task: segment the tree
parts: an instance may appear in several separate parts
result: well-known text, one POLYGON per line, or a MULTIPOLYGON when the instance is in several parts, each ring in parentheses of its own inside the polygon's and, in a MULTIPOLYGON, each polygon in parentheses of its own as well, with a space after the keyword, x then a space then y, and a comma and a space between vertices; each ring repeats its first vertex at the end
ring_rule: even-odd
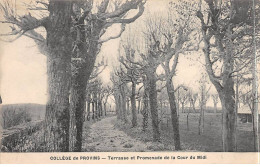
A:
POLYGON ((141 107, 142 103, 142 95, 140 93, 140 88, 137 94, 137 97, 136 98, 138 103, 137 106, 138 104, 137 113, 140 114, 141 109, 142 111, 142 105, 141 107))
POLYGON ((157 67, 160 65, 160 61, 158 61, 158 52, 157 48, 158 42, 154 41, 151 34, 145 37, 147 38, 145 45, 147 46, 147 50, 145 50, 146 54, 140 53, 139 59, 140 57, 142 60, 142 62, 136 62, 134 56, 127 56, 127 61, 128 61, 137 66, 139 72, 141 72, 143 76, 143 84, 147 84, 146 90, 148 91, 149 89, 149 98, 151 114, 152 118, 153 136, 153 140, 156 141, 160 141, 160 136, 159 125, 158 114, 157 95, 156 82, 161 78, 157 76, 156 71, 157 67))
POLYGON ((196 113, 195 104, 198 98, 198 93, 195 93, 189 88, 187 95, 188 96, 188 100, 190 104, 190 109, 188 110, 187 117, 187 130, 189 130, 189 115, 191 110, 193 110, 194 113, 196 113))
MULTIPOLYGON (((194 36, 196 41, 198 39, 198 35, 195 30, 193 18, 189 12, 191 12, 191 6, 180 1, 178 2, 172 2, 169 4, 170 6, 166 17, 154 17, 149 20, 148 21, 149 28, 148 28, 151 38, 150 40, 154 40, 157 44, 153 47, 158 52, 152 51, 157 54, 157 60, 163 68, 165 75, 167 92, 169 99, 171 114, 172 123, 174 135, 175 149, 180 150, 181 148, 180 143, 179 126, 179 122, 177 113, 175 93, 175 89, 173 83, 173 78, 176 74, 176 70, 180 54, 186 53, 192 51, 198 50, 199 48, 192 39, 194 36), (183 13, 183 10, 187 11, 187 15, 183 13), (176 11, 177 15, 174 13, 176 11), (172 65, 169 63, 172 62, 172 65)), ((184 94, 180 94, 184 96, 182 103, 184 108, 184 104, 188 98, 184 94)))
POLYGON ((213 94, 211 95, 214 105, 214 112, 217 113, 217 105, 219 101, 219 99, 218 94, 213 94))
POLYGON ((198 98, 198 93, 193 92, 190 88, 188 94, 188 99, 190 103, 190 107, 192 107, 193 112, 196 113, 195 105, 198 98))
POLYGON ((199 135, 204 132, 204 126, 205 120, 204 122, 205 116, 206 104, 210 96, 209 97, 209 92, 211 88, 211 86, 207 86, 208 82, 207 80, 207 76, 204 74, 203 73, 199 82, 200 83, 198 101, 199 99, 200 113, 199 120, 199 124, 198 129, 199 127, 198 133, 199 135))
POLYGON ((150 109, 149 100, 149 84, 146 76, 144 75, 142 75, 142 81, 144 89, 143 98, 142 96, 143 100, 143 110, 141 112, 143 116, 142 127, 143 127, 142 130, 145 131, 147 130, 148 126, 148 118, 150 109))
POLYGON ((108 97, 113 94, 113 90, 110 86, 106 86, 104 89, 104 99, 103 104, 105 113, 105 117, 107 114, 107 107, 108 97))
POLYGON ((79 1, 73 4, 73 24, 74 22, 73 31, 74 38, 73 55, 73 64, 77 72, 75 74, 72 79, 72 102, 75 107, 72 111, 75 111, 75 118, 77 121, 76 125, 77 133, 77 138, 74 151, 81 151, 82 139, 82 128, 83 124, 82 119, 83 113, 85 112, 86 90, 86 86, 90 76, 93 70, 96 57, 100 50, 102 43, 106 42, 112 39, 119 38, 125 29, 125 25, 133 22, 143 14, 145 1, 141 0, 133 0, 122 2, 117 1, 113 2, 109 0, 103 0, 97 7, 97 11, 95 14, 95 8, 93 5, 93 0, 87 1, 79 1), (121 29, 118 35, 109 37, 105 39, 102 38, 108 28, 114 24, 121 24, 121 29), (129 10, 138 8, 138 12, 133 17, 127 18, 129 10))
MULTIPOLYGON (((152 40, 150 35, 150 39, 151 43, 149 47, 147 55, 144 55, 142 52, 140 55, 142 58, 144 64, 131 61, 132 63, 137 64, 139 65, 139 69, 142 70, 142 71, 145 76, 143 79, 144 79, 144 82, 147 82, 147 86, 149 91, 149 98, 151 115, 152 119, 153 135, 153 140, 156 141, 160 141, 160 132, 159 127, 158 112, 157 95, 156 82, 157 82, 159 78, 156 73, 156 70, 160 63, 158 60, 157 48, 156 46, 158 45, 157 42, 152 40)), ((148 98, 146 97, 145 97, 146 99, 148 98)))
POLYGON ((121 120, 126 123, 127 122, 126 99, 126 84, 123 80, 122 82, 122 74, 119 69, 119 71, 114 72, 111 77, 111 80, 113 84, 113 93, 115 101, 116 107, 117 117, 120 121, 121 120))
MULTIPOLYGON (((85 93, 87 103, 88 103, 88 109, 87 119, 90 118, 90 107, 92 102, 92 115, 94 120, 97 115, 98 107, 97 109, 98 97, 98 85, 101 84, 97 77, 104 71, 107 66, 107 64, 104 60, 104 56, 101 61, 95 63, 93 70, 89 78, 86 88, 86 95, 85 93)), ((70 151, 74 151, 76 142, 80 139, 80 136, 78 132, 77 134, 77 127, 81 127, 79 123, 84 123, 86 111, 84 110, 83 114, 82 112, 82 117, 76 120, 75 114, 75 109, 76 107, 74 102, 72 102, 76 100, 75 97, 73 93, 76 93, 73 91, 71 91, 70 100, 71 101, 70 108, 70 151)), ((76 72, 77 74, 78 72, 76 68, 73 64, 73 61, 72 63, 72 77, 76 76, 76 72)))
MULTIPOLYGON (((123 73, 123 79, 125 83, 130 82, 131 84, 131 93, 130 98, 131 102, 132 118, 132 127, 136 127, 137 125, 137 121, 136 102, 136 85, 140 83, 140 73, 138 69, 137 65, 132 63, 122 56, 121 55, 119 62, 125 67, 126 71, 127 72, 122 71, 123 73)), ((129 45, 130 43, 127 44, 123 46, 123 47, 126 57, 134 57, 134 51, 129 45)))
POLYGON ((5 129, 15 126, 16 126, 20 124, 30 122, 32 119, 31 114, 27 112, 28 108, 25 106, 26 107, 20 106, 10 106, 12 105, 4 107, 1 111, 1 126, 5 129))
POLYGON ((236 0, 232 0, 228 2, 223 2, 219 0, 205 0, 205 4, 200 1, 199 8, 196 14, 201 23, 201 29, 203 38, 204 46, 203 50, 206 64, 206 70, 210 79, 217 91, 221 102, 223 114, 223 151, 235 151, 236 147, 235 144, 236 126, 235 102, 234 79, 234 73, 240 72, 249 65, 252 59, 247 57, 250 53, 250 49, 252 38, 252 10, 251 1, 236 0), (204 11, 202 11, 202 7, 206 7, 204 11), (236 63, 239 68, 235 68, 236 63))
MULTIPOLYGON (((191 42, 186 42, 190 40, 190 35, 196 35, 192 33, 193 29, 186 24, 189 19, 185 19, 186 16, 183 16, 178 19, 174 19, 173 14, 169 9, 168 16, 165 20, 163 17, 157 16, 146 18, 145 22, 144 35, 144 44, 138 47, 136 47, 138 52, 146 51, 146 54, 141 53, 140 56, 143 62, 144 63, 139 63, 139 69, 142 69, 143 73, 146 77, 144 78, 148 81, 149 93, 149 97, 154 130, 154 134, 156 134, 158 116, 157 105, 157 100, 155 100, 157 97, 156 82, 157 80, 166 79, 166 86, 168 89, 168 93, 172 114, 172 123, 174 128, 174 132, 177 136, 175 140, 178 143, 180 143, 179 140, 178 124, 174 92, 174 88, 172 83, 172 79, 175 74, 175 70, 177 65, 179 54, 197 49, 199 46, 193 46, 191 42), (164 69, 166 75, 160 74, 162 75, 157 76, 156 71, 157 67, 161 65, 164 69), (170 60, 174 57, 173 64, 170 68, 170 60), (144 45, 144 48, 140 47, 143 45, 144 45), (184 17, 184 21, 182 21, 184 17)), ((180 144, 175 144, 177 149, 179 149, 180 144)), ((127 59, 131 60, 132 57, 127 59)), ((158 132, 159 135, 159 129, 158 132)))
MULTIPOLYGON (((253 106, 253 112, 252 110, 253 120, 253 124, 254 142, 254 148, 256 152, 259 152, 260 147, 259 146, 259 135, 258 130, 259 120, 258 122, 259 117, 258 106, 259 106, 258 102, 259 97, 258 90, 258 76, 257 67, 258 63, 257 54, 257 43, 256 39, 257 31, 257 27, 259 27, 259 16, 257 19, 257 15, 256 8, 258 8, 258 13, 259 15, 259 10, 260 2, 256 3, 256 0, 253 0, 253 5, 252 3, 253 8, 252 12, 253 16, 253 49, 252 68, 252 75, 253 79, 252 88, 253 106)), ((258 29, 258 33, 259 35, 259 31, 258 29)))
POLYGON ((50 0, 49 4, 39 1, 38 5, 42 6, 37 8, 39 10, 48 10, 48 14, 43 13, 44 17, 38 19, 30 14, 18 16, 9 2, 1 3, 1 9, 4 14, 5 21, 0 22, 10 24, 11 32, 6 35, 17 36, 13 39, 7 42, 11 42, 19 38, 23 35, 34 39, 39 48, 40 52, 47 56, 48 91, 48 100, 46 109, 45 126, 45 135, 46 151, 69 151, 69 99, 70 77, 72 42, 70 30, 72 23, 71 17, 72 15, 72 2, 68 1, 60 1, 50 0), (35 28, 44 27, 47 34, 46 40, 42 35, 35 31, 35 28))
POLYGON ((92 99, 91 98, 91 94, 88 90, 87 92, 87 98, 86 96, 87 105, 87 121, 90 121, 90 115, 91 103, 92 99))
POLYGON ((185 108, 185 104, 189 103, 188 102, 188 94, 187 90, 181 89, 180 94, 180 96, 179 100, 181 104, 182 112, 183 113, 186 111, 184 110, 185 108))

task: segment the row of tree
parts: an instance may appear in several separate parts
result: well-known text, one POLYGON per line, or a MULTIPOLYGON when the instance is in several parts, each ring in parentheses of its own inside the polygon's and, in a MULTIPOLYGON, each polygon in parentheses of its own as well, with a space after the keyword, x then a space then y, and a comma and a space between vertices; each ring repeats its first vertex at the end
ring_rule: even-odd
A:
POLYGON ((94 67, 97 56, 103 43, 120 36, 124 30, 125 25, 133 22, 143 14, 145 1, 141 0, 119 1, 103 0, 97 3, 92 0, 73 0, 69 1, 51 0, 47 1, 41 0, 27 5, 25 10, 28 14, 22 15, 15 8, 24 9, 19 3, 12 4, 11 1, 2 2, 0 7, 4 17, 3 23, 10 25, 10 32, 0 35, 8 37, 7 42, 11 42, 23 36, 26 36, 33 39, 37 45, 41 53, 47 57, 48 92, 48 98, 45 121, 45 139, 46 151, 81 151, 82 143, 82 138, 83 116, 85 112, 87 85, 94 67), (121 28, 120 32, 116 35, 105 38, 107 29, 115 24, 119 24, 121 28), (76 139, 74 145, 69 142, 71 133, 76 133, 76 139), (46 31, 46 37, 37 30, 41 27, 46 31), (127 16, 134 10, 138 11, 131 17, 127 16), (75 122, 75 128, 70 126, 71 122, 75 122))
MULTIPOLYGON (((167 91, 168 99, 170 106, 172 127, 173 127, 175 149, 180 151, 181 147, 180 141, 179 122, 177 111, 176 93, 182 85, 177 87, 173 84, 174 76, 178 74, 176 70, 179 62, 179 57, 202 50, 205 62, 205 70, 210 81, 217 91, 217 95, 212 96, 216 105, 219 97, 222 108, 222 129, 223 151, 236 151, 236 130, 237 108, 238 100, 236 100, 235 88, 236 78, 239 77, 246 81, 251 81, 253 77, 250 66, 255 60, 254 56, 255 52, 253 42, 259 43, 259 38, 256 37, 255 33, 259 34, 259 27, 255 26, 259 21, 259 1, 253 1, 235 0, 228 1, 214 0, 206 0, 197 2, 175 1, 169 3, 168 12, 152 14, 145 18, 141 25, 129 28, 127 37, 122 40, 122 45, 120 55, 120 66, 114 72, 112 79, 115 91, 114 95, 119 119, 126 120, 125 106, 126 102, 126 85, 131 82, 132 88, 131 93, 132 115, 132 126, 136 126, 136 107, 135 105, 136 85, 142 82, 143 92, 143 104, 144 108, 143 115, 143 129, 147 128, 147 113, 151 113, 153 136, 154 141, 160 141, 160 134, 158 114, 158 93, 162 88, 158 89, 159 81, 164 82, 167 91)), ((209 94, 209 88, 206 87, 205 80, 205 75, 200 84, 200 102, 199 134, 203 127, 204 110, 209 94)), ((257 117, 257 110, 253 110, 253 124, 254 128, 255 150, 258 150, 257 117)), ((194 107, 196 95, 191 101, 194 107)), ((185 104, 185 97, 179 101, 185 104)), ((255 105, 255 99, 250 102, 255 105)), ((185 93, 181 93, 183 97, 185 93)))
MULTIPOLYGON (((131 91, 131 108, 133 117, 132 125, 136 127, 136 109, 135 105, 136 91, 136 85, 141 82, 143 86, 144 116, 144 128, 147 124, 147 116, 150 110, 152 120, 153 134, 154 141, 160 141, 157 92, 163 88, 157 88, 159 82, 164 82, 169 99, 174 136, 175 150, 181 149, 176 99, 176 93, 180 88, 175 86, 173 82, 180 56, 202 49, 205 61, 205 69, 211 82, 216 89, 222 106, 223 118, 223 151, 235 151, 236 135, 236 100, 234 87, 236 76, 245 80, 252 79, 251 70, 247 67, 255 62, 252 55, 256 53, 256 46, 259 42, 258 37, 254 34, 259 33, 259 4, 258 0, 249 1, 239 0, 224 1, 220 0, 201 0, 198 2, 174 1, 168 4, 169 10, 163 14, 149 17, 139 26, 139 31, 134 31, 134 35, 130 34, 122 43, 122 49, 120 61, 121 67, 117 69, 111 79, 114 84, 114 95, 119 119, 125 120, 126 96, 126 83, 130 82, 132 86, 131 91), (161 66, 162 72, 158 75, 157 71, 161 66)), ((145 1, 141 0, 116 1, 106 0, 94 4, 93 0, 80 0, 70 1, 51 0, 47 1, 40 1, 26 6, 27 14, 19 16, 15 6, 8 1, 1 3, 1 10, 5 19, 1 23, 9 24, 11 31, 0 36, 15 37, 6 41, 11 42, 25 35, 34 40, 42 54, 46 55, 47 59, 48 91, 48 98, 45 121, 45 137, 46 151, 81 151, 82 143, 82 130, 86 106, 88 87, 95 64, 96 58, 104 42, 120 37, 126 28, 126 24, 136 21, 144 12, 145 1), (114 24, 119 24, 120 32, 114 36, 106 38, 106 31, 114 24), (74 145, 70 143, 70 136, 72 132, 76 138, 74 145), (46 30, 46 37, 37 30, 42 27, 46 30), (138 10, 135 14, 131 13, 132 10, 138 10)), ((257 113, 254 109, 254 132, 256 150, 258 144, 257 123, 257 113)), ((205 106, 205 100, 201 99, 201 106, 205 106)), ((203 97, 208 92, 203 91, 203 97)))

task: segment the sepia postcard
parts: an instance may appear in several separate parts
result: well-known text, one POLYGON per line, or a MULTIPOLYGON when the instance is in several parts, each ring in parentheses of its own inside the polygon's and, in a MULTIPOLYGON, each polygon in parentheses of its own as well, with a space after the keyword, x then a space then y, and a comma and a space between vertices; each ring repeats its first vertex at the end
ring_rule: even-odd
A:
POLYGON ((259 106, 259 85, 258 77, 260 69, 259 59, 260 33, 260 0, 86 0, 0 0, 0 151, 0 164, 256 164, 260 163, 259 145, 260 141, 259 106))

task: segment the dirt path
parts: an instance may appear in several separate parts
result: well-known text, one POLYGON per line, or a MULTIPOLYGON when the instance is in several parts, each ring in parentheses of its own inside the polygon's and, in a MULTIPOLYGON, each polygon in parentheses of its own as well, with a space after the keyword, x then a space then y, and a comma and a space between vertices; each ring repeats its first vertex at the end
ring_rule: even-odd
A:
POLYGON ((133 152, 137 151, 138 152, 149 151, 146 144, 129 136, 128 137, 126 133, 115 128, 113 122, 116 121, 116 117, 109 117, 101 120, 95 123, 91 126, 90 132, 84 141, 83 144, 84 151, 99 152, 133 152))

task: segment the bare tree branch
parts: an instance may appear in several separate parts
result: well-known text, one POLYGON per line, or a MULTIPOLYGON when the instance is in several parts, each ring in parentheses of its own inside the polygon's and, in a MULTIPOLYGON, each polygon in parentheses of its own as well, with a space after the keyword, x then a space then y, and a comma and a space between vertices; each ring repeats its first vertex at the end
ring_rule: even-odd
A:
POLYGON ((100 13, 100 18, 104 18, 106 19, 111 18, 120 17, 125 14, 130 10, 133 9, 137 9, 138 5, 143 2, 141 1, 143 0, 129 0, 131 1, 127 1, 119 7, 114 11, 109 13, 101 14, 100 13))
POLYGON ((112 36, 108 38, 103 40, 99 40, 99 43, 103 43, 113 39, 119 38, 125 30, 125 24, 121 24, 121 29, 119 33, 120 34, 115 35, 117 36, 112 36))
MULTIPOLYGON (((13 24, 17 26, 20 29, 18 30, 13 26, 10 27, 12 31, 9 33, 6 34, 11 35, 16 35, 18 36, 13 39, 9 40, 2 40, 8 42, 12 42, 16 40, 26 33, 28 31, 33 30, 37 28, 42 26, 45 27, 48 19, 48 17, 45 17, 41 19, 37 19, 34 17, 30 15, 32 14, 25 15, 22 17, 17 18, 11 8, 10 4, 6 3, 0 3, 0 8, 4 13, 4 19, 5 17, 6 21, 1 21, 1 23, 13 24)), ((0 36, 4 36, 3 34, 0 36)))

